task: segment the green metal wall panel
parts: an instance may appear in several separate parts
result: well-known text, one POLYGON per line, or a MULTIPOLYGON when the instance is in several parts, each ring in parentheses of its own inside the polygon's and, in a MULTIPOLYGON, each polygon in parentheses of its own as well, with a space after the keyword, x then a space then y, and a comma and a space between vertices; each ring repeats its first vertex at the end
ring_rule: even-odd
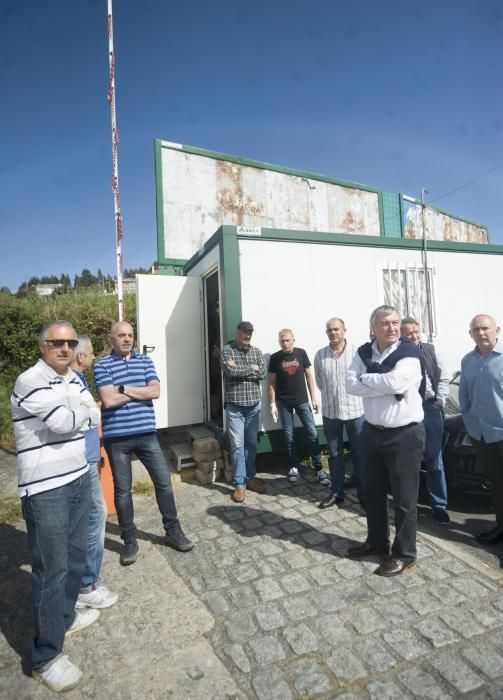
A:
POLYGON ((402 229, 400 207, 400 197, 398 194, 383 192, 382 195, 383 214, 384 224, 384 236, 399 238, 402 236, 402 229))

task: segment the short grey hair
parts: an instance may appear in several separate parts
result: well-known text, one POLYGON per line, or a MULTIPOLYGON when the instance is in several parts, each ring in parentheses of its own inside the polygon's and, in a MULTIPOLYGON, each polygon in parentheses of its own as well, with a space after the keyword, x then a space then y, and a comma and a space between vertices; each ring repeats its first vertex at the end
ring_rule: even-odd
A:
POLYGON ((381 305, 374 309, 371 314, 369 322, 371 328, 375 328, 376 319, 378 314, 389 315, 393 313, 396 313, 400 319, 400 314, 399 310, 395 307, 388 305, 381 305))
POLYGON ((72 362, 76 361, 78 353, 86 352, 85 351, 88 345, 92 342, 89 336, 85 335, 78 335, 77 338, 79 342, 73 353, 72 362))
POLYGON ((416 319, 411 316, 406 316, 408 317, 404 317, 401 321, 401 326, 408 324, 413 324, 418 326, 418 328, 420 324, 418 323, 416 319))
POLYGON ((344 330, 346 330, 345 323, 343 319, 339 317, 332 317, 327 320, 326 325, 331 321, 338 321, 342 326, 344 330))
POLYGON ((50 321, 42 326, 39 333, 39 341, 42 342, 46 341, 47 339, 49 329, 53 327, 68 327, 75 331, 73 324, 65 320, 60 319, 58 320, 50 321))

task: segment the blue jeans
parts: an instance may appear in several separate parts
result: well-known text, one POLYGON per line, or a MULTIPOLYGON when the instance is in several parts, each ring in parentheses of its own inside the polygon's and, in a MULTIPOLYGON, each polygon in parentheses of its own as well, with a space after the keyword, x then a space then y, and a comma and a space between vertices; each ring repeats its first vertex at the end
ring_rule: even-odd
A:
POLYGON ((426 469, 426 483, 430 496, 433 507, 446 508, 448 503, 447 494, 447 488, 442 457, 443 437, 443 430, 444 424, 442 411, 438 408, 434 407, 431 402, 426 401, 423 403, 424 415, 424 426, 426 435, 426 439, 423 459, 426 469))
POLYGON ((310 404, 306 401, 294 407, 289 406, 280 400, 277 400, 277 407, 282 422, 285 445, 287 450, 290 469, 294 467, 298 468, 299 464, 298 455, 294 438, 294 413, 298 416, 303 426, 307 436, 313 466, 317 472, 321 468, 320 445, 312 411, 310 404))
POLYGON ((99 477, 98 463, 94 462, 89 462, 89 471, 91 495, 91 504, 89 516, 88 533, 87 556, 85 571, 81 583, 81 593, 90 592, 93 588, 94 584, 98 584, 104 551, 105 530, 108 511, 103 496, 100 484, 99 477))
POLYGON ((337 496, 344 497, 344 480, 345 476, 343 434, 345 426, 349 441, 358 498, 363 498, 363 487, 362 482, 363 462, 362 432, 364 421, 364 416, 348 420, 333 419, 323 415, 323 425, 329 451, 329 469, 331 481, 331 493, 337 496))
POLYGON ((169 533, 179 527, 169 468, 157 437, 156 433, 144 433, 129 436, 105 438, 103 442, 110 462, 114 484, 114 502, 118 517, 121 536, 125 543, 136 542, 136 528, 134 522, 134 510, 131 490, 132 484, 132 469, 131 464, 133 452, 143 464, 147 470, 154 485, 156 498, 165 531, 169 533))
POLYGON ((32 646, 32 669, 39 669, 62 653, 65 633, 75 618, 75 606, 86 561, 87 539, 90 499, 89 474, 84 475, 64 486, 22 498, 23 515, 26 522, 28 541, 32 556, 32 598, 34 614, 35 636, 32 646))
POLYGON ((226 405, 227 428, 230 444, 230 450, 233 469, 233 485, 242 487, 256 476, 256 450, 257 434, 259 425, 260 403, 250 406, 242 406, 228 401, 226 405))

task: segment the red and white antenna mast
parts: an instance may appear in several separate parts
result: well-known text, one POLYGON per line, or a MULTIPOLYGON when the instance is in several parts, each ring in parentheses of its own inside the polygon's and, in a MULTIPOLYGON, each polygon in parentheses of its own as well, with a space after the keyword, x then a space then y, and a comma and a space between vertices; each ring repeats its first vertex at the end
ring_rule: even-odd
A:
POLYGON ((112 0, 108 0, 108 32, 109 54, 109 81, 107 98, 110 105, 111 117, 112 145, 112 164, 113 168, 112 183, 112 188, 114 201, 115 221, 115 233, 117 268, 118 317, 119 321, 125 320, 125 311, 123 297, 123 270, 122 247, 123 228, 119 194, 118 161, 118 150, 119 136, 116 121, 115 94, 115 56, 113 42, 113 31, 112 0))

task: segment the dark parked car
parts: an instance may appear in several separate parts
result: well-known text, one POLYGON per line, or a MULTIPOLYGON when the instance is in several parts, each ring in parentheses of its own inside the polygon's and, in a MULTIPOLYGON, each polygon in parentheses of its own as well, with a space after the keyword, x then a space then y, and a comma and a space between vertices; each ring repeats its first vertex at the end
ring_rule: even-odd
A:
POLYGON ((489 495, 489 486, 475 456, 472 444, 466 432, 462 417, 460 413, 459 398, 459 382, 460 372, 456 372, 450 382, 450 394, 446 401, 445 408, 445 427, 443 458, 448 489, 459 489, 478 494, 489 495))

